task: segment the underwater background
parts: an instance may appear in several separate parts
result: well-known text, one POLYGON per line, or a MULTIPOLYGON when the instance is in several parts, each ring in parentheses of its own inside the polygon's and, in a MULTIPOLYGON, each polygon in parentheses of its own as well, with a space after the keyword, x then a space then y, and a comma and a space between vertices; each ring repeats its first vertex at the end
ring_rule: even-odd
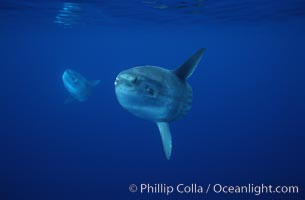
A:
POLYGON ((0 7, 0 106, 0 200, 91 199, 262 199, 304 199, 305 173, 305 29, 305 0, 278 1, 266 0, 225 1, 197 0, 176 1, 156 0, 76 1, 0 0, 0 7), (173 143, 172 157, 169 161, 165 158, 157 126, 153 123, 133 116, 118 104, 114 91, 114 79, 120 71, 136 66, 150 64, 174 70, 202 46, 207 49, 202 60, 189 81, 193 89, 193 103, 191 111, 183 118, 171 124, 173 143), (176 194, 169 195, 131 193, 128 188, 130 184, 138 185, 143 183, 175 185, 181 183, 237 185, 259 184, 276 185, 299 185, 300 194, 264 194, 257 196, 250 194, 176 194), (66 68, 74 69, 90 80, 100 79, 101 83, 87 101, 65 104, 65 99, 69 96, 63 85, 61 77, 66 68))

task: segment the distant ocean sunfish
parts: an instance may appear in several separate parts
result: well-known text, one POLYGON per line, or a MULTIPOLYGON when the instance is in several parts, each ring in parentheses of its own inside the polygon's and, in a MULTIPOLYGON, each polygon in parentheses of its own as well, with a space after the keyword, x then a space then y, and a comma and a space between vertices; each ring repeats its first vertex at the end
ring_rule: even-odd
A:
POLYGON ((168 122, 174 121, 183 116, 190 110, 192 102, 192 87, 187 83, 187 79, 191 76, 201 59, 205 49, 200 49, 182 65, 175 70, 169 70, 159 67, 149 65, 136 67, 120 72, 115 81, 115 92, 118 100, 121 106, 136 116, 142 118, 155 122, 159 129, 161 136, 164 151, 167 159, 170 159, 172 147, 172 140, 168 122))
POLYGON ((75 71, 70 69, 66 69, 63 74, 62 77, 63 82, 65 87, 69 93, 71 95, 66 99, 65 103, 69 103, 75 100, 82 102, 88 99, 89 96, 92 92, 93 88, 97 86, 100 82, 100 80, 94 80, 90 81, 86 80, 83 76, 75 71))

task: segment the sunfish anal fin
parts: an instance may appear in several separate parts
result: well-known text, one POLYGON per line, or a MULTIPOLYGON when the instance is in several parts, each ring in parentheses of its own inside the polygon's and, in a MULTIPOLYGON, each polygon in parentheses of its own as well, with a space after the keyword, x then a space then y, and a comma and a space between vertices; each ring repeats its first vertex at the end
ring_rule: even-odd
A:
POLYGON ((169 124, 166 122, 157 122, 157 125, 159 129, 162 141, 164 152, 167 159, 169 160, 171 156, 172 146, 172 139, 169 127, 169 124))

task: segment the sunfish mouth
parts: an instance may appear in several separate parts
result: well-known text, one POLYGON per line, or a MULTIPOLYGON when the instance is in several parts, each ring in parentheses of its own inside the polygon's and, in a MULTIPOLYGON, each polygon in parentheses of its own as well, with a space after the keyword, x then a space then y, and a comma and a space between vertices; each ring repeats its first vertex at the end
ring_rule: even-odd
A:
POLYGON ((119 78, 117 76, 114 83, 115 87, 119 82, 119 78))

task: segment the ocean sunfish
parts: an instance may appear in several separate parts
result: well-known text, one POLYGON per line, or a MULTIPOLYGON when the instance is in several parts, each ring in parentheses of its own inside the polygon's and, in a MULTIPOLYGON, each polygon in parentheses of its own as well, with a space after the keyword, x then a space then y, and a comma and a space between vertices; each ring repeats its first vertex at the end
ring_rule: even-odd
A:
POLYGON ((63 74, 62 77, 63 82, 65 87, 69 93, 71 95, 66 99, 65 103, 69 103, 76 100, 82 102, 88 99, 89 96, 92 92, 93 88, 97 86, 100 82, 100 80, 92 80, 90 81, 85 78, 80 74, 75 71, 70 69, 66 69, 63 74))
POLYGON ((168 123, 174 121, 183 116, 191 109, 192 99, 192 87, 187 83, 187 79, 191 76, 199 63, 205 50, 204 48, 199 50, 182 65, 174 70, 170 70, 155 66, 148 66, 150 65, 134 67, 120 72, 116 78, 114 85, 115 85, 115 91, 118 101, 122 107, 134 115, 154 122, 157 124, 161 137, 164 151, 167 159, 169 160, 171 156, 172 146, 172 139, 168 123))

